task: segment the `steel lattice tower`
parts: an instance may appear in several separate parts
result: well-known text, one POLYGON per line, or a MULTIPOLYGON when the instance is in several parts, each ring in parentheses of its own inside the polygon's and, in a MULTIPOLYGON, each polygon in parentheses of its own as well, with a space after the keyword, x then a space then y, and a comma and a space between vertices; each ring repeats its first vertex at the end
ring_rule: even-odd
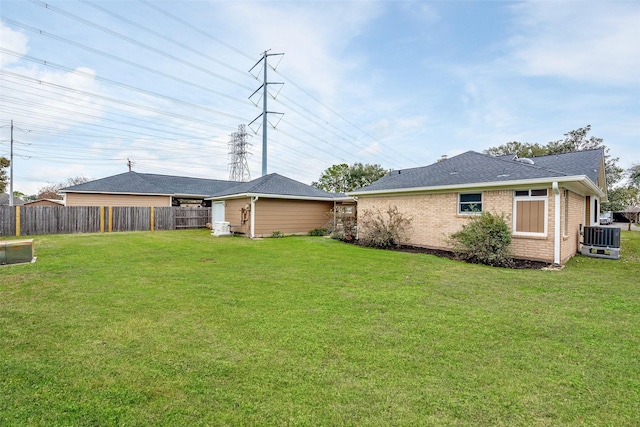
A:
POLYGON ((246 182, 251 180, 249 167, 247 160, 247 156, 251 154, 247 149, 252 145, 247 142, 248 136, 245 125, 238 125, 238 131, 230 135, 229 147, 230 169, 229 180, 231 181, 246 182))

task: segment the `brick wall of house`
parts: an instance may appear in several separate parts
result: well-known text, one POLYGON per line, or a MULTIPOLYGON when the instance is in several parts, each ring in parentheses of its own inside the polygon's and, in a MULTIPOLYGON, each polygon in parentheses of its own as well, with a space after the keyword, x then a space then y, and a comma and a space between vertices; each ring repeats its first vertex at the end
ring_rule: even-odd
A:
MULTIPOLYGON (((561 246, 561 262, 563 263, 576 254, 578 250, 578 244, 580 240, 580 224, 584 225, 585 217, 585 198, 576 193, 569 191, 568 212, 568 224, 567 231, 563 230, 563 234, 561 246)), ((564 226, 564 205, 563 208, 563 214, 562 223, 564 226)))
MULTIPOLYGON (((458 214, 458 193, 433 193, 429 194, 399 195, 381 197, 358 197, 358 209, 361 215, 366 209, 379 209, 384 210, 390 206, 397 206, 400 212, 412 218, 412 232, 408 244, 432 248, 450 249, 451 245, 447 241, 448 236, 467 223, 470 216, 458 214)), ((547 235, 543 237, 533 236, 512 236, 511 247, 515 257, 552 263, 554 261, 555 199, 552 189, 548 187, 547 235)), ((577 252, 577 236, 579 225, 583 221, 584 209, 584 198, 570 191, 569 208, 569 229, 566 237, 561 244, 561 261, 565 261, 577 252)), ((512 230, 513 190, 492 190, 483 192, 483 210, 493 213, 503 214, 512 230)), ((563 210, 561 212, 561 227, 564 226, 563 210)), ((561 210, 563 198, 561 197, 561 210)))

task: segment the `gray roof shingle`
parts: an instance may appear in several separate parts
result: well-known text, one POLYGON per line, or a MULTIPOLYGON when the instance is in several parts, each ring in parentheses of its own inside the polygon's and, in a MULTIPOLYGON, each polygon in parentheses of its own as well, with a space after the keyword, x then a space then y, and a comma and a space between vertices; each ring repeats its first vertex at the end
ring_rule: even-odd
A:
POLYGON ((531 159, 533 164, 507 156, 496 157, 471 151, 450 158, 446 160, 423 167, 393 171, 379 180, 368 186, 356 190, 350 193, 356 195, 361 192, 370 192, 432 187, 441 187, 462 186, 472 184, 508 182, 523 180, 558 178, 565 176, 585 176, 596 184, 603 156, 603 149, 597 149, 547 156, 536 157, 531 159))
MULTIPOLYGON (((0 193, 0 206, 7 206, 9 205, 9 201, 10 195, 7 193, 0 193)), ((14 206, 23 205, 24 201, 14 195, 14 206)))
POLYGON ((196 196, 205 197, 213 192, 220 191, 238 184, 237 182, 229 181, 151 174, 143 174, 132 171, 64 188, 59 192, 82 192, 117 193, 148 194, 182 196, 196 196))
POLYGON ((306 198, 318 198, 333 199, 346 196, 340 194, 330 193, 300 182, 280 175, 275 173, 272 173, 248 182, 242 183, 225 190, 212 194, 210 198, 220 198, 228 196, 247 194, 253 194, 287 196, 306 198))

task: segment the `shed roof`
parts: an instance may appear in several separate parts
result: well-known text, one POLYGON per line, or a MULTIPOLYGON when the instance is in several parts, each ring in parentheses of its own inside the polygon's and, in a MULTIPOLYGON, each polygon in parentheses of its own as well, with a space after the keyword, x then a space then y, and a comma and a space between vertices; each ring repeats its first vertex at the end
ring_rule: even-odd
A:
POLYGON ((497 157, 470 151, 424 167, 393 171, 372 184, 349 193, 353 195, 381 192, 404 191, 415 189, 446 187, 462 187, 486 183, 496 184, 505 183, 541 181, 566 177, 584 176, 595 185, 602 166, 603 150, 597 149, 554 155, 537 157, 530 159, 519 159, 514 156, 501 156, 497 157))

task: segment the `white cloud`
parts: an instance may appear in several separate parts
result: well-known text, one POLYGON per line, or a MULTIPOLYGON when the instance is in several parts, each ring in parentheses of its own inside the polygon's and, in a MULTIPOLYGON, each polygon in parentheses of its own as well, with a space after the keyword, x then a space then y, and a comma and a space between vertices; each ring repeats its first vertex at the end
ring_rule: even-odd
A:
POLYGON ((577 80, 619 85, 632 84, 640 84, 640 3, 634 2, 528 2, 514 6, 516 35, 510 40, 513 53, 521 72, 527 75, 556 76, 577 80))
MULTIPOLYGON (((27 54, 28 48, 27 43, 29 39, 20 31, 14 31, 9 27, 4 25, 4 23, 0 22, 0 46, 5 49, 17 52, 21 55, 27 54)), ((3 67, 19 61, 19 57, 2 53, 0 53, 0 66, 3 67)))

